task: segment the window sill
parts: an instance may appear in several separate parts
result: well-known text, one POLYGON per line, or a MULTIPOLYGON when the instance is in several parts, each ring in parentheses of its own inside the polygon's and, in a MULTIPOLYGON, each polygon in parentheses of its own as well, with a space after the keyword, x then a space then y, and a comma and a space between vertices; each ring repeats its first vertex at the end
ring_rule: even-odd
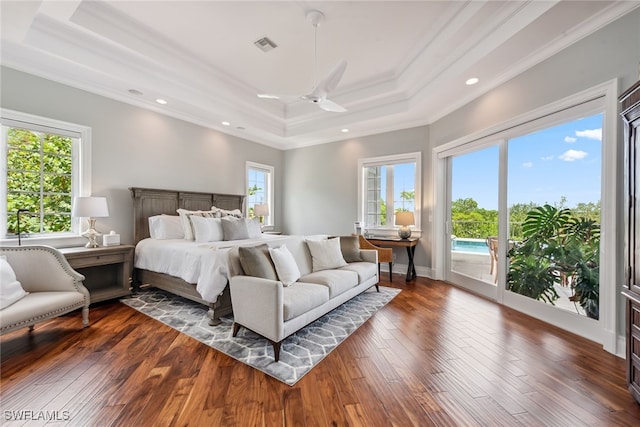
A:
MULTIPOLYGON (((23 237, 21 239, 22 246, 39 245, 46 245, 58 248, 80 246, 86 245, 87 239, 81 236, 73 234, 68 235, 52 236, 45 236, 23 237)), ((0 245, 9 247, 14 246, 18 246, 18 238, 5 239, 0 239, 0 245)))

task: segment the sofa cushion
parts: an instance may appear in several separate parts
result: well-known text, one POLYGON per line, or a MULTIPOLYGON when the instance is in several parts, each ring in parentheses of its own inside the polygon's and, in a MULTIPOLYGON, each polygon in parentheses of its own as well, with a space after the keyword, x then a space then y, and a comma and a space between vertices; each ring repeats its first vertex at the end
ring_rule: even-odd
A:
POLYGON ((360 251, 359 240, 358 236, 339 236, 341 251, 344 259, 347 263, 358 262, 363 261, 360 251))
POLYGON ((325 286, 320 286, 316 284, 312 284, 297 282, 295 286, 287 287, 283 288, 283 313, 284 321, 289 320, 305 313, 323 304, 329 300, 329 289, 325 286))
POLYGON ((300 272, 293 256, 285 244, 278 248, 269 248, 269 252, 273 261, 278 278, 283 284, 285 286, 290 286, 300 278, 300 272))
POLYGON ((63 312, 76 307, 80 307, 84 305, 84 294, 74 291, 54 291, 52 292, 33 292, 6 308, 2 310, 2 316, 0 316, 0 327, 4 327, 22 322, 28 322, 29 320, 44 319, 49 318, 57 312, 63 312))
POLYGON ((377 266, 375 263, 367 262, 353 262, 342 268, 339 270, 345 270, 357 272, 359 281, 358 283, 362 283, 367 280, 377 275, 377 266))
POLYGON ((329 290, 329 298, 332 298, 358 285, 358 275, 355 271, 351 271, 339 269, 340 270, 326 270, 315 272, 302 276, 299 280, 300 282, 311 283, 326 286, 329 290))
POLYGON ((314 272, 324 270, 339 268, 347 264, 342 255, 339 239, 312 240, 307 240, 307 244, 312 258, 312 268, 314 272))
POLYGON ((278 280, 278 278, 273 261, 270 255, 268 245, 264 244, 251 247, 238 247, 239 260, 245 274, 254 277, 260 277, 272 280, 278 280))

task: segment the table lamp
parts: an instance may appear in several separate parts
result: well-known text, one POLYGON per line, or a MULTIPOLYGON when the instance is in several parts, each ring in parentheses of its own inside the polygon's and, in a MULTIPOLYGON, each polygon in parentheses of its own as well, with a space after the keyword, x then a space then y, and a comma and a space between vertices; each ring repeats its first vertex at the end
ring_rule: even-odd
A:
POLYGON ((89 229, 81 234, 89 240, 85 247, 90 248, 94 248, 99 246, 96 241, 96 237, 102 234, 95 229, 96 217, 108 217, 109 215, 106 197, 75 197, 74 204, 72 210, 72 217, 84 217, 88 218, 88 223, 89 229))
POLYGON ((400 211, 395 213, 395 224, 401 226, 398 232, 399 237, 403 239, 408 239, 411 235, 411 229, 407 226, 415 224, 413 212, 405 211, 400 211))
POLYGON ((258 217, 259 219, 260 224, 263 225, 264 219, 264 217, 269 215, 269 208, 268 204, 258 204, 254 205, 254 216, 258 217))

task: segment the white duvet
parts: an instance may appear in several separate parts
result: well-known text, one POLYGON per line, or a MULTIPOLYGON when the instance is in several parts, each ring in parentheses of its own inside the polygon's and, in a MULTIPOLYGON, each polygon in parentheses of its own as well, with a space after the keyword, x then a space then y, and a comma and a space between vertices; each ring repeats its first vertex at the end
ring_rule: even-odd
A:
POLYGON ((135 267, 138 268, 178 277, 189 283, 195 284, 197 290, 204 300, 211 303, 215 302, 224 289, 229 279, 228 256, 229 249, 236 246, 253 246, 266 240, 282 238, 281 236, 263 234, 260 238, 231 241, 200 243, 183 239, 169 239, 163 240, 147 238, 140 241, 135 247, 135 267))

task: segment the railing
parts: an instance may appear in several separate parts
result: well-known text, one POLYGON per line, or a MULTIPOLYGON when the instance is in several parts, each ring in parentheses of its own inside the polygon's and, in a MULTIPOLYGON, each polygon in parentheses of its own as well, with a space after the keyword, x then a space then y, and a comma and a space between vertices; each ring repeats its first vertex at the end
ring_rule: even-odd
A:
MULTIPOLYGON (((498 226, 497 222, 485 221, 452 221, 452 234, 458 238, 466 238, 485 239, 489 236, 498 236, 498 226)), ((522 222, 513 222, 509 224, 509 240, 522 240, 522 222)))

